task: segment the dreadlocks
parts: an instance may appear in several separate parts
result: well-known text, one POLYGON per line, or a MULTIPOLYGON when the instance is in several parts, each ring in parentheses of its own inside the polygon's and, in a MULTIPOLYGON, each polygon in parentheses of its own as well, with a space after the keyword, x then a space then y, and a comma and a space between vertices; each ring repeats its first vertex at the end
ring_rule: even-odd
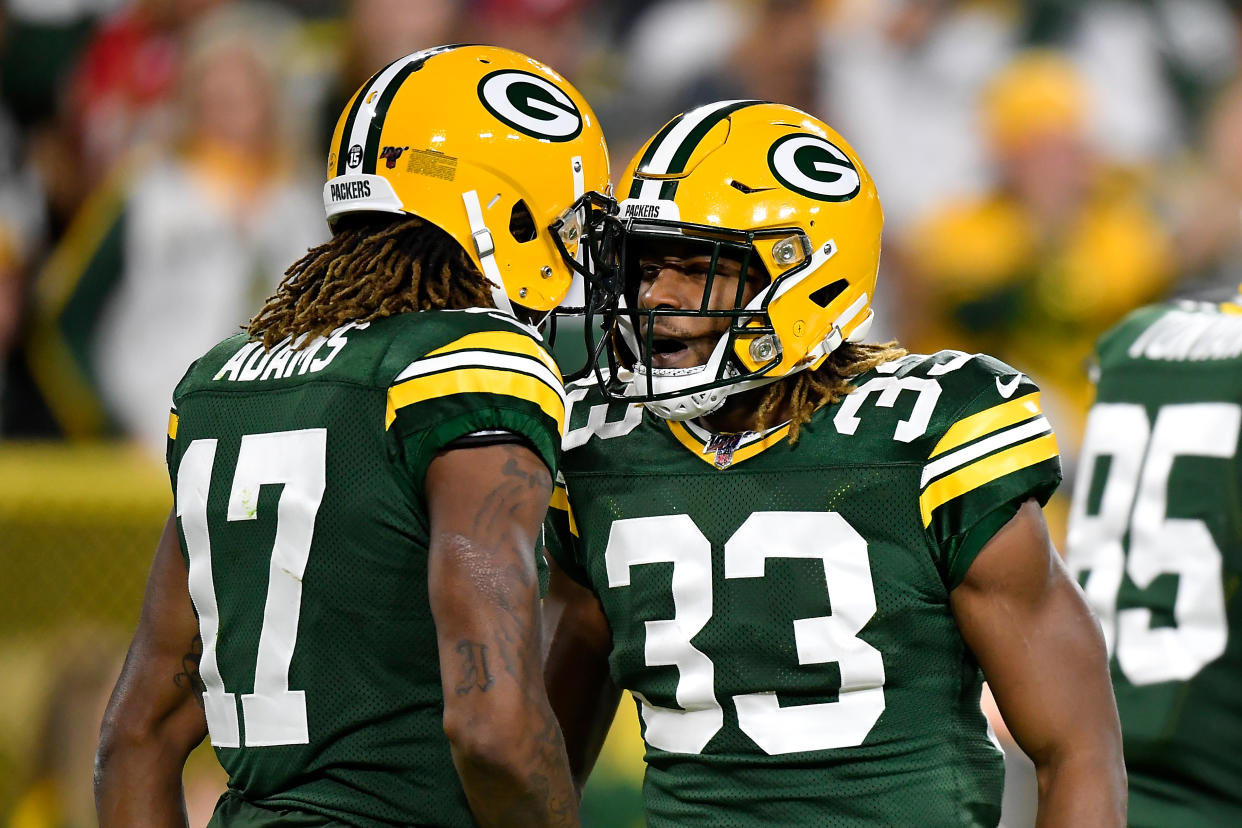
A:
POLYGON ((879 344, 862 344, 846 342, 832 352, 819 368, 800 372, 793 376, 769 386, 760 401, 757 413, 755 430, 761 432, 768 428, 770 420, 787 406, 791 422, 789 441, 791 445, 797 442, 801 425, 809 421, 814 412, 823 406, 835 403, 854 390, 852 379, 884 363, 904 356, 907 352, 894 342, 879 344))
POLYGON ((247 326, 248 334, 269 349, 289 336, 300 346, 349 322, 367 322, 410 311, 494 306, 488 281, 481 275, 461 246, 441 229, 414 216, 396 220, 385 217, 371 217, 339 226, 332 239, 314 248, 290 266, 276 292, 247 326))

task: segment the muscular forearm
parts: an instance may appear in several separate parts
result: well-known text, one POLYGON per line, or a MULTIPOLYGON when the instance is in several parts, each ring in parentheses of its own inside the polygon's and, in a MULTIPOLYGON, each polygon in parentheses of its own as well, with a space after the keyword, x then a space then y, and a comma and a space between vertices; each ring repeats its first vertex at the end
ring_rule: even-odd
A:
POLYGON ((181 775, 184 760, 142 744, 119 745, 105 741, 96 760, 95 783, 95 796, 100 828, 180 828, 188 825, 181 775))
POLYGON ((612 646, 611 630, 598 600, 592 592, 570 580, 555 563, 550 562, 551 584, 543 606, 543 625, 547 632, 545 643, 544 681, 550 703, 560 725, 579 798, 605 740, 619 703, 621 691, 612 681, 608 659, 612 646))
POLYGON ((1106 828, 1124 826, 1126 821, 1126 781, 1123 766, 1111 755, 1083 755, 1058 760, 1036 761, 1036 770, 1039 792, 1037 828, 1065 828, 1088 825, 1106 828))
POLYGON ((578 824, 576 800, 561 733, 548 702, 541 671, 540 606, 535 547, 553 488, 549 470, 535 453, 520 445, 496 445, 445 451, 429 465, 425 484, 431 529, 428 570, 428 593, 439 645, 444 704, 444 731, 475 819, 483 826, 572 826, 578 824))
POLYGON ((454 760, 474 816, 481 826, 578 826, 578 797, 572 784, 561 734, 550 708, 545 704, 532 706, 516 719, 527 725, 519 733, 492 739, 450 738, 454 760))
POLYGON ((166 828, 188 824, 181 779, 186 758, 208 733, 201 697, 202 683, 197 667, 202 650, 196 618, 187 588, 187 570, 179 544, 175 516, 170 512, 152 565, 138 629, 103 719, 95 766, 95 799, 101 828, 166 828))

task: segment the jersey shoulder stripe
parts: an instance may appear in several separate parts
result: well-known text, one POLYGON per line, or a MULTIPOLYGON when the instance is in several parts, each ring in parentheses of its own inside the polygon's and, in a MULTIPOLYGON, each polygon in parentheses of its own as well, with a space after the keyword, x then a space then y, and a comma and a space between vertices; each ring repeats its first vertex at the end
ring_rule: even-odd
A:
POLYGON ((408 379, 389 389, 385 428, 391 427, 399 409, 418 403, 460 394, 487 394, 513 397, 524 402, 533 402, 557 424, 558 433, 564 433, 565 404, 563 394, 541 377, 506 367, 478 367, 464 366, 408 379))
POLYGON ((924 467, 920 485, 925 488, 930 481, 970 465, 977 465, 976 461, 1000 450, 1042 437, 1052 433, 1051 425, 1041 413, 1036 415, 1018 425, 991 433, 986 437, 928 463, 924 467))
POLYGON ((1040 392, 1035 392, 968 416, 954 423, 943 435, 935 446, 930 456, 935 457, 1004 428, 1040 415, 1040 392))
POLYGON ((1040 429, 1039 435, 962 467, 924 487, 919 498, 920 510, 924 526, 930 526, 934 510, 954 499, 966 494, 1004 476, 1059 456, 1058 443, 1044 420, 1037 425, 1040 429))
MULTIPOLYGON (((892 372, 895 379, 921 377, 933 380, 942 391, 931 404, 936 408, 929 418, 920 483, 919 506, 923 527, 930 527, 936 510, 968 495, 974 506, 957 506, 973 513, 990 511, 995 498, 1008 499, 1014 490, 1034 486, 1043 490, 1051 480, 1059 480, 1059 452, 1053 429, 1042 411, 1040 391, 1024 373, 988 355, 943 351, 929 357, 912 354, 879 374, 892 372), (992 495, 989 483, 1000 487, 992 495), (1007 477, 1021 472, 1021 480, 1007 477)), ((915 451, 920 439, 910 444, 915 451)))
POLYGON ((464 350, 485 350, 527 356, 540 362, 556 376, 558 384, 562 383, 559 367, 545 349, 527 334, 516 331, 493 331, 474 332, 461 337, 448 344, 429 352, 428 356, 436 356, 464 350))
POLYGON ((388 392, 386 427, 390 427, 399 409, 416 403, 463 393, 481 393, 505 395, 535 402, 546 415, 556 422, 559 432, 564 432, 566 401, 560 377, 555 365, 539 345, 529 337, 518 332, 489 331, 469 334, 412 362, 398 374, 388 392))
POLYGON ((558 472, 549 506, 551 510, 564 513, 570 533, 575 537, 579 535, 577 526, 569 500, 566 483, 562 474, 558 472))
POLYGON ((1051 426, 1039 407, 1039 392, 1034 392, 1021 398, 986 409, 957 421, 938 442, 923 470, 919 503, 924 526, 930 525, 932 512, 941 505, 1005 475, 1059 455, 1058 448, 1051 426))

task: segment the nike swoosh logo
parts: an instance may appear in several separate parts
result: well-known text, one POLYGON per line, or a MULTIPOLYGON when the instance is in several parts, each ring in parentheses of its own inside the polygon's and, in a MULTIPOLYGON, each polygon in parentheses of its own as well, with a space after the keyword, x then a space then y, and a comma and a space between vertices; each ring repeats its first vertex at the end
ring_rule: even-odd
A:
POLYGON ((1004 398, 1008 399, 1014 392, 1022 380, 1023 374, 1017 374, 1009 379, 1007 382, 1002 382, 1001 377, 996 377, 995 381, 998 393, 1004 398))

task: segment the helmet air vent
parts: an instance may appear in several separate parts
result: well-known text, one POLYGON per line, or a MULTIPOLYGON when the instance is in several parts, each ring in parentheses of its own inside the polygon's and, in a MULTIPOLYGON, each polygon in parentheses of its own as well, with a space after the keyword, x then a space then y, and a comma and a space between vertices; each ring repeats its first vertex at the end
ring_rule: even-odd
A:
POLYGON ((848 287, 848 282, 843 279, 839 279, 814 291, 809 295, 809 299, 816 304, 823 308, 827 308, 830 303, 848 287))
POLYGON ((729 185, 745 194, 751 194, 760 190, 749 186, 735 179, 730 179, 729 185))
POLYGON ((513 206, 509 223, 509 231, 514 239, 521 244, 534 240, 537 235, 537 229, 532 215, 524 200, 519 200, 513 206))

